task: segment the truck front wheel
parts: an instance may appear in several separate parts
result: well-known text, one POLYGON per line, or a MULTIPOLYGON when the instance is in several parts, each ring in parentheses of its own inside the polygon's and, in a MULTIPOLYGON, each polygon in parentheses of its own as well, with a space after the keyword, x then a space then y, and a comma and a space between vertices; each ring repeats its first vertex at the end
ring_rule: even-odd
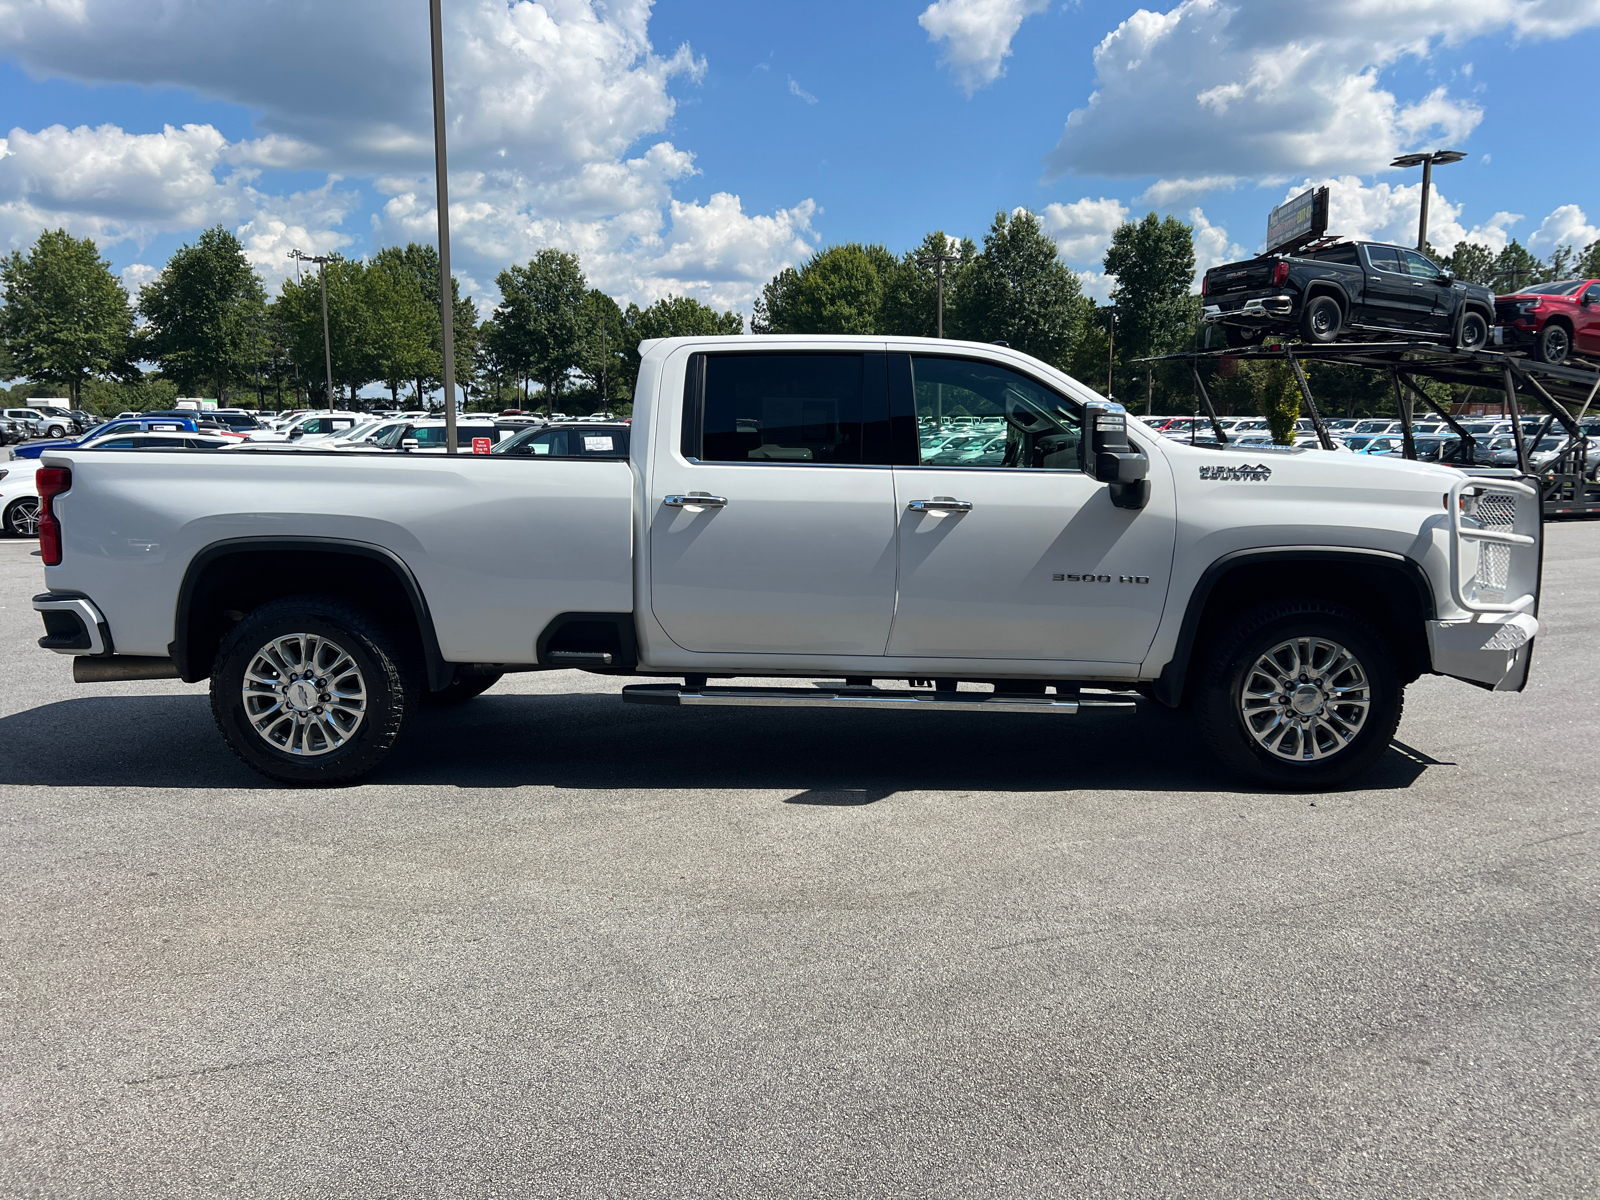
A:
POLYGON ((1568 329, 1560 322, 1551 320, 1541 329, 1535 340, 1534 355, 1539 361, 1552 365, 1560 365, 1565 361, 1571 350, 1572 338, 1568 329))
POLYGON ((1226 765, 1263 783, 1299 790, 1318 790, 1338 785, 1370 767, 1387 749, 1400 720, 1404 692, 1392 663, 1395 656, 1378 630, 1356 613, 1333 603, 1302 598, 1269 603, 1239 618, 1214 641, 1201 666, 1196 693, 1197 716, 1207 743, 1226 765))
POLYGON ((352 782, 373 769, 391 751, 417 701, 417 684, 391 631, 360 609, 329 597, 297 596, 269 603, 245 616, 224 639, 213 666, 210 691, 214 718, 230 747, 249 765, 268 777, 294 785, 322 785, 352 782))
POLYGON ((1300 322, 1300 332, 1303 340, 1312 343, 1330 343, 1336 341, 1342 331, 1343 313, 1337 301, 1329 295, 1321 295, 1311 298, 1305 305, 1300 322))

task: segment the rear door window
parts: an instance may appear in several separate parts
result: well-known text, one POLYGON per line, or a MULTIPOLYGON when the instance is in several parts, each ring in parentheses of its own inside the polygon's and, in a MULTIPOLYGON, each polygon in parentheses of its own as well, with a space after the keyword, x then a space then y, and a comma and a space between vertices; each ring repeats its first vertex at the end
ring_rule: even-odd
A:
POLYGON ((1400 253, 1395 247, 1368 245, 1365 249, 1370 263, 1377 270, 1395 273, 1408 273, 1406 268, 1400 257, 1400 253))
POLYGON ((704 462, 845 465, 888 465, 888 410, 882 353, 739 353, 695 356, 686 387, 684 455, 704 462))

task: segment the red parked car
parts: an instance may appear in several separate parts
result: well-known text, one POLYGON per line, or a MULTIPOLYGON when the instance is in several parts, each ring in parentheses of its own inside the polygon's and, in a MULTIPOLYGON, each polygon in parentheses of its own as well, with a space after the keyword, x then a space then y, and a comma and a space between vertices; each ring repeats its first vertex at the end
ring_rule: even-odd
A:
POLYGON ((1573 354, 1600 356, 1600 280, 1578 279, 1529 286, 1514 294, 1497 296, 1495 301, 1498 338, 1503 345, 1529 348, 1535 358, 1546 363, 1559 364, 1573 354))

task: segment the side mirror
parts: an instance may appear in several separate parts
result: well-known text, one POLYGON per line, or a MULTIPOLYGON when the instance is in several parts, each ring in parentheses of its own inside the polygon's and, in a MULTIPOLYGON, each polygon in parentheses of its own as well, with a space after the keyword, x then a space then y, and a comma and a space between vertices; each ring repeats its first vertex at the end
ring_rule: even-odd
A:
POLYGON ((289 432, 288 436, 288 440, 296 440, 304 437, 304 431, 303 427, 296 427, 289 432))
POLYGON ((404 438, 401 443, 401 448, 407 450, 419 449, 420 441, 416 438, 404 438))
POLYGON ((1580 298, 1580 306, 1587 308, 1593 303, 1594 298, 1587 290, 1580 298))
POLYGON ((1096 401, 1085 404, 1085 429, 1080 444, 1081 467, 1087 475, 1108 485, 1112 503, 1119 508, 1140 509, 1149 502, 1148 459, 1130 444, 1127 438, 1126 411, 1122 405, 1107 401, 1096 401))
POLYGON ((1450 286, 1454 284, 1455 278, 1451 272, 1447 271, 1442 271, 1437 278, 1437 282, 1442 286, 1450 286))

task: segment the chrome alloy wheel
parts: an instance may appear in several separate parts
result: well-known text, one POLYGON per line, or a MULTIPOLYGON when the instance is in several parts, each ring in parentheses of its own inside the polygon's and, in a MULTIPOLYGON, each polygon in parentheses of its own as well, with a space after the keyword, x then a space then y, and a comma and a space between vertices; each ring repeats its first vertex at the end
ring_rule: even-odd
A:
POLYGON ((367 712, 367 689, 359 668, 352 656, 334 641, 313 633, 290 633, 275 638, 255 652, 243 676, 242 695, 245 715, 258 735, 276 750, 307 758, 326 754, 345 746, 361 727, 367 712))
POLYGON ((1244 724, 1257 743, 1275 758, 1297 762, 1323 761, 1343 750, 1356 738, 1366 720, 1372 701, 1367 673, 1347 648, 1325 638, 1302 636, 1281 643, 1261 655, 1245 675, 1238 703, 1244 724))
POLYGON ((15 502, 10 509, 7 522, 15 533, 24 537, 37 537, 39 532, 40 516, 40 500, 32 497, 23 497, 15 502))

